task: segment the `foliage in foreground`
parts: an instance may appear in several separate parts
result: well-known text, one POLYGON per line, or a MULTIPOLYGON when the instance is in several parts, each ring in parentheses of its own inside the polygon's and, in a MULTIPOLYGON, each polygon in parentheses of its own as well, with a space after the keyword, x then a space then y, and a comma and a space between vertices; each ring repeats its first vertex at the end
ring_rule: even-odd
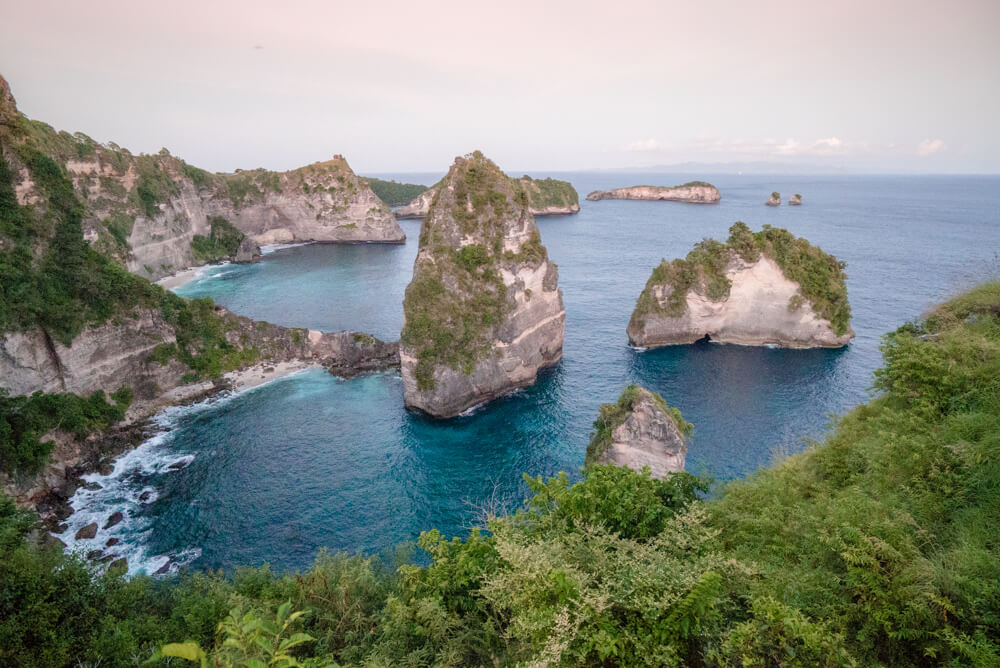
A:
POLYGON ((304 573, 279 575, 264 569, 239 569, 231 576, 190 573, 171 580, 94 574, 81 560, 24 540, 33 520, 6 500, 0 501, 0 663, 17 666, 138 665, 156 652, 204 650, 209 665, 257 665, 283 651, 291 665, 442 666, 488 665, 825 666, 996 666, 1000 661, 1000 549, 995 528, 1000 524, 1000 282, 982 286, 885 338, 885 365, 875 379, 880 396, 839 420, 830 439, 702 500, 703 482, 681 473, 665 481, 613 466, 590 467, 575 485, 564 474, 548 480, 527 478, 533 496, 518 513, 488 521, 489 532, 473 531, 464 541, 427 531, 418 542, 431 561, 388 568, 372 558, 324 554, 304 573))

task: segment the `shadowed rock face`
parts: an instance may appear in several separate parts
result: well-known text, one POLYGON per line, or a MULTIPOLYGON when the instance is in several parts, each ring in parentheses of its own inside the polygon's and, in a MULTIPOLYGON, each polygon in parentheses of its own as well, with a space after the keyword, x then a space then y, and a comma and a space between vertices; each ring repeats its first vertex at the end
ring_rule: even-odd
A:
POLYGON ((457 160, 438 188, 423 225, 414 274, 404 301, 405 320, 400 351, 405 405, 438 417, 452 417, 469 408, 535 381, 539 369, 559 362, 562 352, 565 316, 556 267, 548 259, 523 188, 478 152, 457 160))
POLYGON ((595 458, 588 460, 587 464, 614 464, 640 471, 648 465, 653 478, 664 478, 669 474, 684 471, 687 447, 685 438, 674 417, 665 410, 663 400, 644 388, 638 387, 636 396, 632 401, 626 417, 611 433, 611 443, 595 458))
POLYGON ((592 201, 608 199, 641 200, 650 201, 668 201, 703 204, 714 204, 720 202, 721 196, 717 188, 713 185, 701 182, 693 182, 685 185, 671 187, 655 186, 636 186, 605 191, 594 191, 588 194, 586 199, 592 201))
MULTIPOLYGON (((212 217, 221 216, 259 245, 303 241, 354 243, 366 242, 403 243, 406 237, 389 208, 375 195, 365 180, 356 176, 342 156, 282 173, 259 169, 219 175, 198 169, 163 150, 155 155, 136 155, 112 143, 103 145, 79 133, 72 135, 38 123, 31 130, 42 137, 43 152, 68 172, 77 195, 85 205, 83 224, 85 238, 98 250, 119 260, 133 273, 153 280, 198 263, 190 246, 195 235, 210 235, 212 217)), ((14 172, 19 204, 29 204, 43 197, 27 170, 15 159, 15 151, 5 152, 14 172)), ((19 113, 6 81, 0 76, 0 126, 14 127, 28 121, 19 113)))
MULTIPOLYGON (((693 343, 708 336, 712 341, 748 345, 774 344, 790 348, 843 347, 855 336, 850 330, 838 337, 829 321, 818 316, 809 301, 802 298, 799 285, 787 278, 774 260, 762 254, 756 262, 747 262, 732 251, 727 251, 729 260, 724 276, 732 282, 728 297, 717 301, 710 299, 701 289, 690 289, 686 295, 684 313, 674 318, 660 312, 638 313, 638 307, 627 328, 628 339, 634 346, 647 347, 693 343)), ((645 289, 660 307, 665 307, 673 288, 668 284, 650 285, 645 289)))

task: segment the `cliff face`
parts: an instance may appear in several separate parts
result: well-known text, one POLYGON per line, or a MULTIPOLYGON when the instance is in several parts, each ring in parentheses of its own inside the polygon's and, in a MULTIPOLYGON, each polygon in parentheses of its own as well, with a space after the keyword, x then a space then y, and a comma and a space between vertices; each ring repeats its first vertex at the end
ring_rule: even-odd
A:
MULTIPOLYGON (((517 180, 528 197, 530 213, 535 216, 558 215, 571 215, 579 212, 579 195, 569 182, 552 179, 534 179, 526 175, 517 180)), ((435 185, 405 205, 394 210, 397 219, 425 218, 439 186, 435 185)))
POLYGON ((690 182, 683 185, 670 187, 654 186, 636 186, 605 191, 594 191, 588 194, 586 199, 592 201, 611 199, 660 201, 671 201, 704 204, 714 204, 720 202, 721 196, 716 186, 703 182, 690 182))
POLYGON ((596 431, 588 447, 586 465, 616 464, 639 471, 648 466, 653 478, 663 478, 672 473, 684 471, 687 448, 685 433, 691 430, 691 425, 684 421, 677 409, 670 408, 659 395, 639 386, 631 386, 625 390, 617 403, 602 406, 600 418, 595 422, 596 431))
POLYGON ((413 276, 404 300, 405 321, 400 350, 405 404, 438 417, 452 417, 473 406, 535 381, 538 370, 561 359, 565 318, 556 266, 549 261, 528 205, 528 196, 519 182, 504 175, 497 166, 477 152, 456 161, 436 192, 423 226, 413 276))
POLYGON ((647 347, 692 343, 708 336, 712 341, 751 345, 773 344, 793 348, 838 347, 846 345, 855 334, 848 327, 850 311, 847 302, 842 263, 784 230, 767 227, 755 236, 741 222, 733 226, 728 244, 709 240, 700 243, 687 259, 662 264, 655 269, 640 297, 627 329, 629 340, 634 346, 647 347), (795 276, 812 277, 808 292, 795 280, 795 276))
MULTIPOLYGON (((132 272, 153 280, 197 263, 191 248, 195 235, 209 235, 211 217, 221 216, 258 244, 304 241, 403 243, 405 236, 389 209, 339 155, 330 160, 281 173, 259 169, 218 175, 194 167, 162 150, 156 155, 135 155, 112 143, 103 146, 85 135, 59 132, 43 123, 29 120, 18 113, 6 82, 0 76, 0 121, 26 135, 39 150, 67 171, 77 195, 84 204, 83 223, 85 238, 103 253, 114 257, 132 272)), ((21 168, 16 175, 16 191, 20 204, 29 204, 41 197, 29 171, 21 168)))
MULTIPOLYGON (((100 390, 110 393, 121 387, 130 387, 138 400, 150 400, 190 381, 193 369, 168 348, 179 344, 177 326, 166 320, 161 310, 140 308, 128 316, 85 330, 74 338, 71 347, 53 340, 40 330, 0 333, 0 386, 13 395, 27 395, 39 390, 49 393, 67 392, 84 395, 100 390)), ((233 368, 259 362, 274 363, 293 360, 312 361, 323 365, 339 375, 352 375, 357 372, 393 367, 398 364, 398 349, 396 343, 386 343, 366 334, 351 332, 324 333, 310 330, 286 328, 235 315, 220 307, 214 307, 209 324, 224 332, 225 345, 247 353, 232 364, 233 368)))

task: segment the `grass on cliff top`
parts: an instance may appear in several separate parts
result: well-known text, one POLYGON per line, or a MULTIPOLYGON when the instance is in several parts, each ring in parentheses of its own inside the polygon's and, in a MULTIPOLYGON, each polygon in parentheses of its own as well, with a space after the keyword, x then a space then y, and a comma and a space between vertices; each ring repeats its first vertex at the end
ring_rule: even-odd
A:
MULTIPOLYGON (((708 239, 699 242, 684 260, 663 261, 654 270, 639 298, 632 318, 635 325, 648 314, 658 313, 671 317, 681 317, 686 309, 686 294, 693 289, 714 301, 720 301, 728 297, 731 283, 724 273, 734 251, 747 262, 756 262, 762 254, 774 259, 788 279, 799 284, 802 296, 812 304, 817 315, 830 321, 838 337, 849 330, 850 308, 847 297, 845 263, 783 229, 764 225, 760 232, 754 233, 741 221, 730 227, 730 235, 726 243, 708 239), (661 306, 652 291, 655 286, 666 286, 670 288, 665 305, 661 306)), ((800 308, 803 302, 793 299, 789 310, 800 308)))
MULTIPOLYGON (((591 438, 586 450, 585 465, 589 466, 597 462, 613 441, 612 435, 614 430, 624 423, 633 410, 635 402, 640 398, 643 388, 634 384, 625 388, 616 403, 602 405, 599 410, 600 414, 594 425, 595 431, 591 434, 591 438)), ((693 429, 693 425, 684 420, 679 408, 669 406, 659 393, 649 391, 658 407, 673 420, 678 429, 685 437, 689 436, 693 429)))
POLYGON ((230 614, 268 643, 273 639, 277 608, 287 602, 305 613, 288 630, 308 635, 296 649, 296 659, 307 665, 442 666, 496 665, 865 667, 962 666, 988 668, 1000 663, 1000 381, 1000 283, 990 283, 950 301, 919 322, 903 326, 883 339, 884 364, 877 377, 878 396, 836 421, 827 440, 704 497, 705 482, 681 472, 661 481, 620 466, 589 466, 575 484, 563 472, 547 480, 525 476, 530 497, 517 513, 486 517, 485 527, 451 539, 432 529, 420 536, 421 558, 412 562, 401 550, 389 564, 366 556, 321 552, 310 569, 280 574, 265 566, 163 578, 96 574, 82 558, 29 540, 35 521, 0 495, 0 664, 16 666, 132 665, 168 642, 195 641, 215 665, 254 665, 267 643, 249 641, 232 621, 219 627, 230 614))
POLYGON ((401 341, 416 352, 416 377, 420 391, 435 388, 434 369, 441 365, 470 374, 477 363, 492 353, 492 331, 503 322, 511 307, 500 272, 501 266, 529 262, 535 264, 546 259, 545 250, 537 236, 525 243, 519 254, 503 253, 504 219, 527 215, 528 198, 520 184, 506 176, 497 166, 477 151, 452 168, 443 182, 455 186, 453 191, 444 186, 438 189, 422 227, 417 267, 404 299, 405 324, 401 341), (479 243, 456 248, 455 238, 472 235, 479 243))
POLYGON ((246 236, 236 228, 227 220, 220 216, 214 216, 210 221, 211 231, 209 236, 199 235, 194 235, 191 244, 192 252, 196 260, 203 263, 216 262, 234 256, 246 236))
POLYGON ((535 209, 544 209, 548 207, 568 207, 575 204, 579 205, 579 195, 570 182, 549 178, 535 179, 525 174, 519 180, 527 193, 531 207, 535 209))
POLYGON ((386 204, 390 206, 401 206, 408 203, 428 189, 428 186, 416 184, 400 183, 394 180, 387 181, 373 177, 364 177, 375 194, 386 204))

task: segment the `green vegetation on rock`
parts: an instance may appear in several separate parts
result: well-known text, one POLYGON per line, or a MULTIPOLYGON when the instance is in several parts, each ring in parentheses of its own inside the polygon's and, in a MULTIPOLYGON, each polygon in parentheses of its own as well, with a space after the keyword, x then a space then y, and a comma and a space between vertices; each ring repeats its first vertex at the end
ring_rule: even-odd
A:
POLYGON ((364 177, 375 194, 386 204, 390 206, 401 206, 406 204, 427 190, 428 186, 416 184, 400 183, 394 180, 387 181, 373 177, 364 177))
MULTIPOLYGON (((747 262, 756 262, 762 254, 774 260, 788 279, 799 284, 803 297, 810 302, 817 315, 830 321, 837 336, 848 332, 850 320, 850 308, 847 297, 844 271, 846 264, 784 229, 764 225, 760 232, 754 233, 741 221, 730 227, 730 236, 725 244, 709 238, 699 242, 684 260, 663 261, 655 269, 639 297, 632 320, 654 313, 660 313, 669 317, 680 317, 685 313, 687 292, 694 290, 714 301, 720 301, 728 296, 731 284, 725 273, 734 253, 747 262), (655 286, 667 286, 671 290, 662 307, 653 293, 655 286)), ((795 311, 795 304, 788 306, 795 311)))
POLYGON ((86 398, 71 394, 48 394, 37 392, 30 396, 7 397, 4 389, 0 388, 0 471, 10 473, 33 473, 44 464, 54 445, 53 441, 41 439, 50 432, 57 431, 69 434, 79 440, 97 431, 102 430, 123 419, 132 397, 131 390, 123 388, 112 394, 113 405, 108 402, 103 391, 98 391, 86 398))
POLYGON ((618 466, 590 466, 575 484, 564 473, 549 479, 525 478, 532 496, 516 514, 486 517, 487 533, 476 528, 463 540, 426 531, 418 542, 426 557, 413 564, 403 552, 396 562, 321 552, 311 569, 278 575, 266 567, 221 573, 187 573, 167 580, 95 573, 80 558, 29 540, 33 517, 0 497, 0 662, 13 666, 131 665, 170 643, 194 643, 217 665, 231 665, 230 657, 260 656, 294 610, 305 612, 288 630, 308 635, 291 652, 298 661, 380 666, 555 665, 675 666, 997 666, 1000 662, 1000 546, 996 533, 1000 509, 1000 282, 971 291, 884 338, 885 364, 876 376, 877 397, 838 420, 828 440, 704 497, 706 482, 682 472, 660 481, 618 466), (254 651, 245 641, 254 634, 267 640, 254 651), (247 631, 231 634, 234 616, 247 631))
POLYGON ((454 186, 453 191, 446 187, 439 188, 422 227, 419 252, 413 280, 407 288, 404 303, 405 323, 401 342, 415 351, 417 359, 416 374, 419 390, 434 389, 434 368, 441 365, 471 374, 476 363, 491 353, 493 341, 490 332, 503 321, 511 307, 500 271, 502 266, 512 267, 521 263, 537 264, 547 258, 539 239, 529 240, 517 255, 503 253, 504 221, 527 215, 527 197, 518 182, 509 178, 478 151, 451 168, 443 183, 454 186), (462 246, 461 237, 474 237, 478 243, 462 246))
POLYGON ((210 219, 211 236, 194 235, 191 244, 192 251, 195 259, 203 263, 216 262, 234 256, 245 236, 223 217, 215 216, 210 219))
POLYGON ((577 192, 570 182, 550 178, 534 179, 527 175, 520 177, 521 184, 528 196, 532 209, 541 210, 552 207, 564 208, 579 204, 579 198, 577 192))
MULTIPOLYGON (((599 459, 613 442, 612 434, 615 429, 624 423, 633 410, 635 402, 640 398, 643 388, 637 385, 629 385, 622 393, 616 403, 602 405, 599 410, 600 414, 598 419, 594 423, 595 432, 593 432, 587 448, 585 462, 589 465, 599 459)), ((649 391, 659 408, 672 419, 680 432, 686 436, 690 435, 694 425, 684 420, 679 409, 668 405, 659 393, 649 391)))

